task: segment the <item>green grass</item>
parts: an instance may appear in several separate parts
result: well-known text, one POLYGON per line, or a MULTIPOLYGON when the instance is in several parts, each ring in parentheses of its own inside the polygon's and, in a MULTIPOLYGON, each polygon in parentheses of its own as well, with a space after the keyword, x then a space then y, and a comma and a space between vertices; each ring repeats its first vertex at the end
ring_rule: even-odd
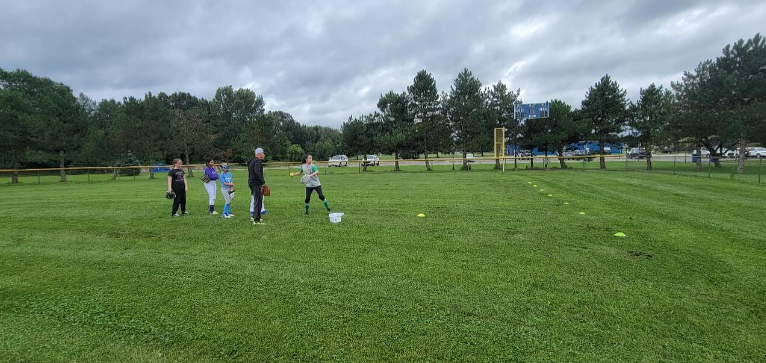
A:
MULTIPOLYGON (((241 192, 233 202, 234 220, 206 215, 207 197, 199 181, 191 180, 188 217, 171 218, 163 179, 110 182, 1 186, 0 286, 0 362, 321 361, 621 361, 671 361, 751 362, 766 361, 766 227, 763 222, 766 188, 755 183, 633 172, 528 171, 500 173, 483 164, 470 172, 452 172, 446 164, 433 173, 418 172, 420 165, 400 174, 373 168, 364 175, 350 167, 333 169, 320 177, 333 210, 345 212, 341 224, 330 225, 315 194, 310 217, 303 217, 303 186, 283 170, 269 170, 266 176, 274 194, 266 200, 266 225, 254 226, 247 223, 247 197, 241 192), (624 231, 625 239, 612 236, 624 231)), ((237 170, 234 180, 242 185, 246 174, 237 170)))
MULTIPOLYGON (((745 166, 745 174, 736 174, 737 160, 733 159, 721 159, 721 166, 709 165, 706 160, 701 171, 696 171, 696 166, 689 157, 678 156, 674 162, 672 157, 664 156, 663 159, 653 161, 653 170, 649 173, 678 175, 718 179, 724 179, 752 183, 762 182, 766 185, 766 166, 761 165, 761 160, 755 159, 748 159, 745 166)), ((646 172, 646 160, 629 159, 607 158, 607 171, 623 171, 646 172)), ((585 158, 566 161, 568 167, 577 171, 599 171, 598 157, 589 161, 585 158)), ((392 160, 382 160, 382 165, 375 167, 369 167, 367 171, 371 173, 382 172, 392 172, 394 167, 392 160)), ((348 168, 331 168, 326 171, 329 173, 359 173, 359 165, 352 160, 348 168)), ((402 161, 401 163, 408 171, 426 171, 423 162, 402 161)), ((432 159, 436 164, 433 168, 438 171, 452 171, 452 161, 445 162, 438 159, 432 159)), ((555 170, 560 168, 558 160, 550 157, 548 167, 555 170)), ((519 160, 517 167, 522 170, 528 170, 531 166, 528 161, 519 160)), ((472 166, 476 170, 492 170, 494 165, 481 164, 472 166)), ((544 168, 543 157, 536 157, 534 169, 544 168)), ((513 169, 513 160, 506 160, 507 171, 513 169)), ((461 165, 459 160, 454 162, 455 170, 459 170, 461 165)))

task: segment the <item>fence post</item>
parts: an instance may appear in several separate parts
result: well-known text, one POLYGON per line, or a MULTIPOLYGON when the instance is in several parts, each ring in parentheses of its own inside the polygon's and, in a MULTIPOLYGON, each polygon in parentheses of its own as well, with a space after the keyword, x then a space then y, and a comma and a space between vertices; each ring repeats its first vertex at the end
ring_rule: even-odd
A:
POLYGON ((758 184, 762 183, 761 182, 761 170, 763 159, 761 156, 759 159, 759 167, 758 180, 758 184))
POLYGON ((87 173, 88 183, 91 183, 90 176, 90 169, 87 169, 87 173))
POLYGON ((505 173, 507 160, 504 156, 503 161, 503 173, 504 171, 505 173))
POLYGON ((41 183, 40 172, 38 169, 37 173, 38 181, 38 185, 42 184, 41 183))
POLYGON ((583 172, 585 170, 586 160, 585 158, 582 158, 583 164, 582 163, 583 168, 583 172))
POLYGON ((712 177, 711 176, 711 165, 712 157, 709 157, 708 168, 708 178, 712 177))
POLYGON ((628 168, 628 162, 627 153, 625 156, 625 169, 627 172, 628 168))
POLYGON ((677 156, 674 156, 673 172, 673 175, 676 175, 676 162, 677 156))

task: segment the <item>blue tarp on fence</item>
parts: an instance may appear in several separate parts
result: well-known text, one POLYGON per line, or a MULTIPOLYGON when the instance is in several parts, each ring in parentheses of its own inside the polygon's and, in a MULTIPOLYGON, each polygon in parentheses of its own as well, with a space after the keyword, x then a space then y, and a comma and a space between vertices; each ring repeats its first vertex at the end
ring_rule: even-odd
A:
POLYGON ((170 165, 168 165, 161 163, 156 163, 158 164, 153 164, 154 168, 153 167, 153 172, 157 173, 160 172, 169 172, 170 168, 170 165))

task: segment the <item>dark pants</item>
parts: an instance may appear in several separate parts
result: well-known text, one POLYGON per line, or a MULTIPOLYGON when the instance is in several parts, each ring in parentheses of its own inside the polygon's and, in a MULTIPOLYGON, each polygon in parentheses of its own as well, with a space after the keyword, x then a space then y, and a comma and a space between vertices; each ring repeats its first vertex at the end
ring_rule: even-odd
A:
POLYGON ((261 193, 261 185, 250 185, 251 193, 253 197, 254 201, 254 211, 253 216, 255 221, 257 222, 261 220, 261 216, 260 209, 262 205, 263 201, 263 196, 261 193))
POLYGON ((186 194, 185 187, 183 186, 178 187, 174 185, 172 189, 176 196, 173 200, 172 215, 175 215, 178 211, 180 205, 182 214, 186 212, 186 194))
POLYGON ((310 202, 310 198, 313 191, 316 190, 317 193, 320 199, 320 200, 324 201, 325 199, 324 194, 323 196, 321 185, 320 186, 314 187, 306 187, 306 192, 305 203, 309 203, 310 202))

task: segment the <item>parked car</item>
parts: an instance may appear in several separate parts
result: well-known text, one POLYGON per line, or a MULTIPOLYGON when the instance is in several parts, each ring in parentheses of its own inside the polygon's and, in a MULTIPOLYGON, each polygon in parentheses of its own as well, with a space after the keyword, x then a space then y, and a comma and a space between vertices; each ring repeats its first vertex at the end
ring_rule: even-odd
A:
POLYGON ((519 150, 518 156, 521 157, 531 157, 532 155, 532 154, 531 150, 519 150))
MULTIPOLYGON (((710 158, 711 154, 707 149, 703 148, 702 150, 701 148, 701 157, 704 158, 710 158)), ((692 162, 697 162, 698 155, 697 154, 696 150, 695 150, 693 151, 692 152, 692 162)))
POLYGON ((346 155, 338 155, 331 157, 331 158, 328 162, 327 166, 330 167, 334 166, 336 167, 347 166, 348 164, 348 159, 346 155))
POLYGON ((723 157, 730 158, 738 158, 739 156, 739 150, 737 149, 729 149, 731 150, 727 150, 724 154, 723 157))
POLYGON ((367 155, 364 157, 363 164, 368 165, 375 166, 379 166, 380 161, 378 156, 376 155, 367 155))
MULTIPOLYGON (((589 155, 601 155, 601 151, 597 149, 586 149, 586 154, 589 155)), ((611 155, 612 152, 610 147, 604 147, 603 154, 604 155, 611 155)))
POLYGON ((469 162, 474 162, 474 154, 470 153, 467 153, 465 157, 466 161, 469 162))
POLYGON ((645 149, 641 148, 633 148, 628 151, 627 157, 630 159, 640 159, 648 157, 650 154, 645 149))
POLYGON ((579 149, 574 151, 574 156, 584 156, 588 154, 586 151, 587 150, 579 150, 579 149))
POLYGON ((766 148, 762 147, 753 147, 748 149, 745 156, 750 157, 754 157, 761 158, 766 157, 766 148))
MULTIPOLYGON (((703 157, 710 157, 710 152, 706 148, 702 148, 701 151, 702 158, 703 157)), ((697 155, 697 151, 695 150, 692 151, 692 156, 696 156, 697 155)))

